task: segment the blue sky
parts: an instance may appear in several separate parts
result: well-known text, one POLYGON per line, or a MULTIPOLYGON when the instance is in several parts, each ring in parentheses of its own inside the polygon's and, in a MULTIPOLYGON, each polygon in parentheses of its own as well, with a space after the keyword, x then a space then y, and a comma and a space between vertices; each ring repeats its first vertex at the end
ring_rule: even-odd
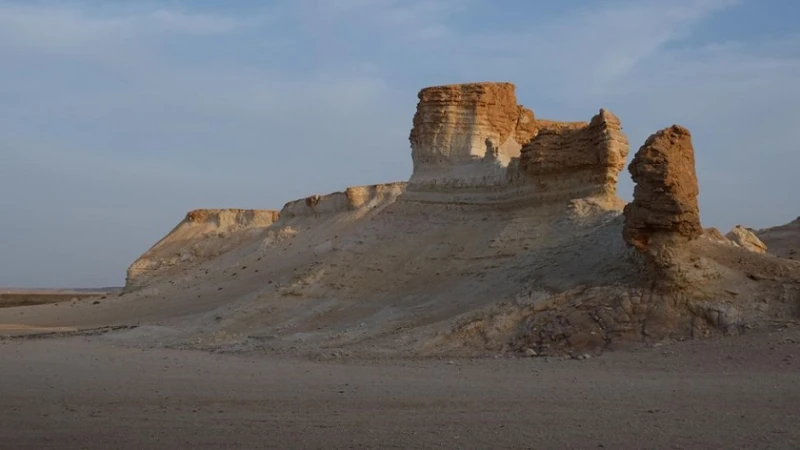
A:
MULTIPOLYGON (((39 287, 121 285, 126 267, 194 207, 280 208, 286 201, 355 185, 408 179, 411 169, 408 135, 419 89, 428 85, 481 80, 514 81, 520 102, 545 119, 587 120, 603 106, 620 116, 633 153, 651 132, 678 122, 694 132, 703 225, 727 229, 735 224, 762 227, 788 222, 800 214, 800 155, 796 135, 800 113, 800 3, 792 0, 552 1, 441 0, 111 1, 0 1, 0 286, 39 287)), ((626 171, 620 185, 621 195, 628 200, 633 186, 626 171)))

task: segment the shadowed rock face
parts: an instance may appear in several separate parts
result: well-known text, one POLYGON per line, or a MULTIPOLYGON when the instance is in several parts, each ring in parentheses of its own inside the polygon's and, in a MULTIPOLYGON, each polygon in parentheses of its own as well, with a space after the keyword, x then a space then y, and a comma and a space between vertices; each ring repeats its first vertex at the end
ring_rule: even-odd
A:
POLYGON ((673 125, 650 136, 636 154, 629 167, 635 185, 633 202, 627 205, 624 210, 626 220, 623 232, 625 241, 644 253, 655 239, 665 238, 671 240, 691 240, 702 235, 703 229, 700 224, 698 203, 697 199, 699 192, 695 169, 694 151, 689 130, 677 125, 673 125))

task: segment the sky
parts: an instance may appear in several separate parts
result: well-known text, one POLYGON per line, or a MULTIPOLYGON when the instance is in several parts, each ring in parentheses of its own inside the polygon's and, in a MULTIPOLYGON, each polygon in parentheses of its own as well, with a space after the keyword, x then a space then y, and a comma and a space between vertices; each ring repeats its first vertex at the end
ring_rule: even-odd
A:
MULTIPOLYGON (((471 81, 510 81, 516 83, 518 101, 543 119, 586 120, 605 107, 620 117, 633 154, 651 133, 677 122, 693 131, 703 224, 726 231, 736 223, 758 228, 786 223, 800 215, 800 150, 796 136, 800 117, 800 3, 795 0, 560 0, 252 0, 74 1, 0 0, 0 287, 85 287, 123 285, 126 267, 195 208, 231 207, 277 209, 292 199, 342 190, 347 186, 407 180, 412 170, 408 137, 420 87, 471 81)), ((620 196, 630 200, 633 184, 626 170, 621 176, 620 196)))

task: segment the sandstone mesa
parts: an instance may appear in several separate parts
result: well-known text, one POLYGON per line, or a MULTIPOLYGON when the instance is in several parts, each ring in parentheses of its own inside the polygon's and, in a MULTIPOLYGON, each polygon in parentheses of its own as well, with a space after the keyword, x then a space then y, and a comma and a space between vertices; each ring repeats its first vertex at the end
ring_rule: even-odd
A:
POLYGON ((747 329, 797 321, 800 310, 800 262, 790 259, 799 241, 798 223, 755 232, 736 227, 727 237, 715 229, 703 230, 697 198, 700 192, 690 131, 676 124, 655 133, 639 148, 628 168, 636 184, 633 201, 627 205, 617 195, 617 183, 630 149, 619 118, 604 108, 584 123, 543 120, 517 102, 514 84, 484 82, 422 88, 409 139, 414 170, 407 182, 355 187, 327 195, 315 195, 287 203, 280 211, 230 210, 196 210, 129 267, 126 294, 93 316, 58 316, 77 328, 113 323, 139 326, 117 338, 164 345, 211 349, 255 349, 320 354, 435 355, 515 352, 544 355, 603 350, 628 342, 647 342, 743 332, 747 329))

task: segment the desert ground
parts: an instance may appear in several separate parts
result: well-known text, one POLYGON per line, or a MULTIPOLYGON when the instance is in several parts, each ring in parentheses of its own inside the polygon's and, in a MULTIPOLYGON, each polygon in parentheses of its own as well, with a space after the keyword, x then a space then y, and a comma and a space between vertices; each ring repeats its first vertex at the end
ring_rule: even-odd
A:
POLYGON ((0 341, 0 399, 0 447, 9 449, 158 448, 356 448, 707 449, 792 449, 800 446, 800 328, 787 328, 735 337, 681 342, 616 352, 585 360, 554 358, 474 358, 400 360, 316 361, 259 354, 238 355, 192 351, 122 347, 102 336, 48 339, 10 338, 0 341))

